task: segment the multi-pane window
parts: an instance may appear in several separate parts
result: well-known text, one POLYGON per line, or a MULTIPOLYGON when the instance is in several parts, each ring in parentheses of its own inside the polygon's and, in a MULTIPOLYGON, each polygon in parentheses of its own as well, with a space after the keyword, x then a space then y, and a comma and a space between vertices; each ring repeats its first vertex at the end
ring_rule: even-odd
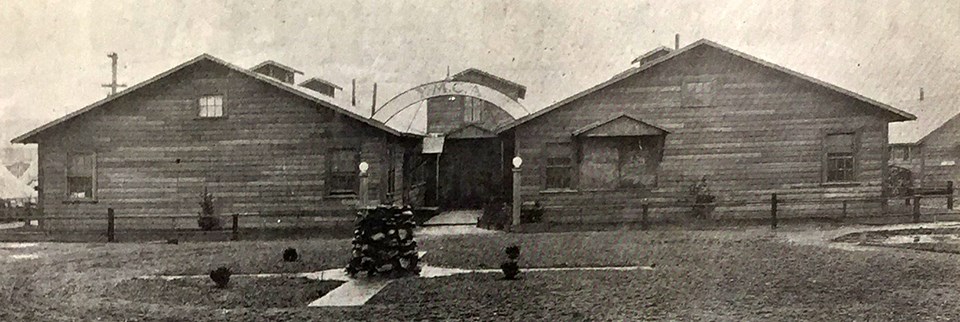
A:
POLYGON ((199 117, 206 118, 214 118, 223 116, 223 95, 210 95, 208 96, 204 96, 199 99, 199 117))
POLYGON ((331 152, 329 156, 329 186, 330 194, 335 195, 343 195, 356 194, 359 187, 358 175, 359 155, 358 151, 354 149, 336 149, 331 152))
POLYGON ((642 137, 610 137, 606 138, 587 139, 583 143, 583 159, 580 165, 580 184, 582 188, 589 190, 597 189, 601 190, 639 188, 655 185, 655 163, 652 159, 654 146, 648 143, 645 149, 642 137))
POLYGON ((95 186, 96 180, 96 158, 94 153, 75 153, 68 156, 68 162, 66 172, 68 199, 94 199, 95 186))
POLYGON ((483 120, 483 113, 484 111, 483 100, 473 97, 466 96, 462 98, 463 104, 463 110, 464 122, 468 124, 481 123, 483 120))
POLYGON ((825 150, 826 154, 825 159, 825 182, 848 182, 855 181, 855 134, 851 133, 836 133, 827 135, 824 140, 825 150))
POLYGON ((689 81, 685 81, 682 85, 682 102, 683 106, 695 107, 698 106, 707 106, 712 104, 715 93, 714 89, 715 85, 713 81, 703 80, 693 80, 689 81))
POLYGON ((572 187, 573 152, 570 143, 548 143, 545 150, 546 154, 545 175, 545 189, 566 189, 572 187))

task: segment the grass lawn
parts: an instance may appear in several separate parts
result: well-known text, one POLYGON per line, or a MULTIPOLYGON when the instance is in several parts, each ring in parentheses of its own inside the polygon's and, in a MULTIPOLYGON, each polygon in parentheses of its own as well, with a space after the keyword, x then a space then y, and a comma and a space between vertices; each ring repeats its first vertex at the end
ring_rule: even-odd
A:
POLYGON ((311 308, 287 304, 310 300, 305 294, 324 292, 323 286, 295 280, 246 281, 237 277, 237 288, 225 291, 210 290, 208 280, 162 284, 131 284, 132 277, 150 274, 204 274, 223 264, 240 273, 297 272, 343 267, 349 256, 350 240, 317 240, 165 244, 42 244, 41 259, 0 262, 0 304, 0 320, 73 321, 77 320, 156 321, 226 320, 237 321, 290 320, 645 320, 759 321, 782 320, 960 320, 960 268, 957 255, 892 249, 888 251, 853 251, 790 244, 768 231, 627 231, 459 236, 419 238, 420 249, 428 252, 424 259, 429 265, 465 268, 498 268, 504 247, 514 244, 522 246, 521 267, 654 265, 654 271, 524 272, 520 281, 504 281, 499 274, 470 274, 430 279, 408 278, 393 282, 361 308, 311 308), (282 263, 279 256, 286 247, 296 247, 304 257, 300 263, 282 263), (194 294, 203 301, 179 299, 176 294, 194 294))

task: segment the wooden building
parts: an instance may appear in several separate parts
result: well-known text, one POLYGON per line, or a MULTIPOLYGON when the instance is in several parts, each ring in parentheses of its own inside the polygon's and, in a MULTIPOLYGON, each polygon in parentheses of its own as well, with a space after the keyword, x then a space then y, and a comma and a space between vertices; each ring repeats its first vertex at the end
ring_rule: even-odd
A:
MULTIPOLYGON (((841 200, 884 197, 883 178, 887 168, 887 123, 914 119, 914 115, 707 40, 701 40, 683 48, 662 54, 622 73, 609 80, 518 120, 501 132, 516 138, 516 154, 524 158, 522 189, 524 200, 536 200, 548 208, 545 220, 563 222, 610 222, 638 220, 642 202, 655 203, 654 216, 670 216, 672 207, 683 212, 690 188, 703 181, 718 203, 713 218, 757 218, 769 215, 771 192, 788 201, 779 206, 783 216, 818 216, 840 214, 841 200)), ((879 214, 886 203, 878 200, 851 205, 851 214, 879 214)))
POLYGON ((14 139, 14 143, 33 143, 39 146, 39 201, 46 229, 104 229, 106 208, 113 208, 119 216, 142 216, 141 220, 117 220, 118 229, 169 228, 195 228, 199 196, 205 189, 215 196, 219 213, 297 213, 318 214, 334 219, 352 220, 358 185, 358 163, 369 162, 371 200, 384 202, 403 199, 404 135, 353 111, 352 107, 326 95, 312 93, 294 85, 295 70, 269 61, 252 69, 267 75, 235 66, 209 55, 201 55, 133 87, 83 108, 14 139), (188 216, 178 221, 174 216, 188 216))
MULTIPOLYGON (((681 49, 658 48, 635 59, 632 67, 609 80, 535 112, 523 105, 527 87, 477 69, 469 69, 443 80, 420 85, 388 100, 367 117, 334 93, 340 87, 317 78, 294 86, 298 70, 269 61, 248 71, 204 54, 156 77, 14 139, 16 143, 39 143, 40 202, 49 227, 76 226, 77 217, 101 215, 108 206, 123 214, 143 216, 143 225, 164 228, 171 224, 157 216, 195 214, 198 194, 206 188, 217 196, 223 213, 261 213, 308 212, 323 218, 346 218, 357 203, 357 163, 368 162, 372 200, 450 209, 479 207, 512 194, 511 158, 521 156, 521 198, 546 206, 546 222, 618 222, 638 220, 643 203, 653 203, 652 216, 665 220, 689 211, 690 187, 705 185, 718 203, 713 218, 754 218, 768 215, 770 193, 778 193, 787 201, 780 206, 783 216, 819 216, 838 213, 842 200, 868 200, 850 205, 852 215, 878 214, 886 206, 884 182, 888 161, 888 123, 916 119, 909 113, 707 40, 701 40, 681 49), (422 129, 412 125, 426 118, 422 129)), ((100 229, 100 218, 82 222, 100 229)), ((196 224, 189 221, 175 225, 191 228, 196 224)))

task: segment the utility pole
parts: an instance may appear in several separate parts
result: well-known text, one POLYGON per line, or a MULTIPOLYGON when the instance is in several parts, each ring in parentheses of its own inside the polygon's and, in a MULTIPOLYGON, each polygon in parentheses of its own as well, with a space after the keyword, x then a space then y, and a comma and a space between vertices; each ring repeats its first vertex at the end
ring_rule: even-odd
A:
POLYGON ((111 58, 112 62, 112 82, 109 84, 103 84, 102 87, 111 88, 111 92, 108 96, 116 95, 118 87, 126 87, 126 84, 117 84, 117 68, 118 56, 115 52, 107 55, 107 57, 111 58))

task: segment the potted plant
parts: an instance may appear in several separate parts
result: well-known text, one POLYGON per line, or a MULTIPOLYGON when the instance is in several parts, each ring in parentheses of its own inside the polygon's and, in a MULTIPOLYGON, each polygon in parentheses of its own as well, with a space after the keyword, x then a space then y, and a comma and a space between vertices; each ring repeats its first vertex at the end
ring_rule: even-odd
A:
POLYGON ((221 266, 215 270, 211 271, 209 275, 211 279, 215 284, 217 288, 226 288, 229 282, 232 272, 229 268, 221 266))
POLYGON ((215 215, 214 202, 213 194, 209 193, 205 187, 199 203, 201 208, 198 219, 198 225, 202 231, 210 231, 221 227, 221 219, 215 215))
POLYGON ((504 279, 510 280, 514 280, 518 279, 519 271, 518 259, 520 254, 520 247, 515 245, 506 248, 505 253, 507 256, 507 261, 501 264, 501 269, 504 274, 504 279))

